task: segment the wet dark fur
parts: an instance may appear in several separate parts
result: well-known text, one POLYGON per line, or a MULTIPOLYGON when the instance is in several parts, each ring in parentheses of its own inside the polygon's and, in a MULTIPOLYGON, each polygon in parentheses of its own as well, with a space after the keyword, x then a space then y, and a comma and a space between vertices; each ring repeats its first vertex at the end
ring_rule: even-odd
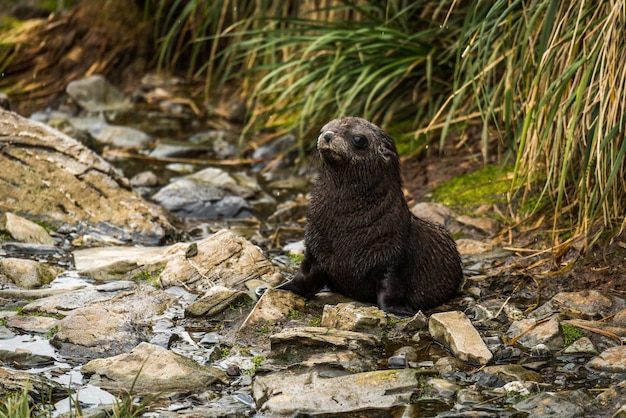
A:
POLYGON ((317 143, 322 163, 307 210, 307 224, 305 232, 305 255, 300 269, 292 280, 278 287, 310 298, 324 287, 363 302, 375 303, 385 311, 401 315, 411 315, 419 310, 436 306, 453 297, 463 279, 460 256, 450 235, 443 227, 416 217, 410 212, 402 192, 398 154, 393 141, 382 129, 363 119, 349 117, 328 122, 322 129, 317 143))

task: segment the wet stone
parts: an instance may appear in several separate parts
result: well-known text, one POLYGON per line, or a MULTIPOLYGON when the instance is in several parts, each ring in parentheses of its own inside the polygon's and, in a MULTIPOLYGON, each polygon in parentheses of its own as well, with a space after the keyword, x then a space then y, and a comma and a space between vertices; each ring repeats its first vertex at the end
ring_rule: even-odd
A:
POLYGON ((523 400, 513 405, 517 410, 529 413, 529 418, 537 417, 566 418, 582 416, 583 412, 583 408, 575 403, 570 402, 571 397, 568 393, 558 394, 547 392, 541 392, 531 397, 523 400))
POLYGON ((19 242, 39 244, 50 245, 55 245, 55 241, 43 227, 31 221, 8 212, 6 212, 0 219, 0 232, 6 232, 15 240, 19 242))
POLYGON ((601 371, 613 373, 626 373, 626 346, 618 346, 612 347, 602 352, 596 357, 589 361, 587 365, 589 368, 601 371))
POLYGON ((434 314, 430 317, 429 326, 429 331, 433 338, 443 344, 451 350, 455 356, 464 361, 485 365, 491 361, 492 357, 492 353, 490 352, 477 331, 466 316, 462 312, 454 311, 434 314))
POLYGON ((151 198, 171 211, 182 217, 205 219, 251 217, 250 205, 246 199, 251 198, 260 193, 260 188, 254 180, 242 174, 232 175, 218 168, 208 168, 177 180, 164 187, 151 198))
POLYGON ((33 368, 39 368, 52 365, 55 362, 53 357, 34 354, 26 352, 19 352, 4 350, 0 350, 0 362, 4 365, 8 365, 16 369, 25 370, 33 368))
POLYGON ((510 364, 508 365, 500 365, 488 366, 483 369, 485 373, 487 373, 498 376, 501 379, 506 382, 519 381, 544 382, 540 374, 531 370, 529 370, 518 364, 510 364))
POLYGON ((448 400, 453 399, 460 388, 460 386, 454 383, 444 379, 438 378, 429 378, 426 382, 426 388, 429 388, 421 395, 425 395, 437 399, 448 400))

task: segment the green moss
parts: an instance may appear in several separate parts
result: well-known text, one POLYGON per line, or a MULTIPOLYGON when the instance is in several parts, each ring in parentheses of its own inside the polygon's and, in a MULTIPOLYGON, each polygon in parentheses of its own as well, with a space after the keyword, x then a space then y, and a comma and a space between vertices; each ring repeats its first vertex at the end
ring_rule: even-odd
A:
POLYGON ((158 281, 162 272, 165 268, 164 265, 153 270, 142 270, 135 274, 132 278, 133 281, 140 281, 148 283, 156 287, 158 286, 158 281))
POLYGON ((564 340, 564 346, 568 346, 577 340, 583 337, 585 333, 581 329, 571 325, 565 324, 560 324, 560 328, 563 340, 564 340))
POLYGON ((319 327, 321 324, 322 320, 322 316, 320 315, 314 317, 309 319, 308 322, 309 326, 314 327, 319 327))
POLYGON ((261 364, 266 358, 265 356, 253 356, 251 360, 253 364, 253 367, 245 370, 244 369, 243 374, 248 375, 254 375, 260 366, 261 364))
POLYGON ((55 228, 50 224, 44 221, 40 220, 35 220, 34 223, 42 227, 48 233, 56 231, 56 228, 55 228))
POLYGON ((432 196, 433 200, 453 208, 461 208, 466 209, 479 206, 485 204, 499 204, 506 203, 506 194, 511 189, 512 173, 512 167, 502 167, 494 165, 488 165, 478 171, 456 177, 445 183, 433 189, 432 196))
POLYGON ((288 314, 288 318, 291 320, 295 320, 300 319, 302 315, 301 312, 295 309, 291 309, 288 314))
POLYGON ((295 264, 300 265, 304 257, 304 255, 302 254, 298 254, 290 253, 289 255, 291 262, 295 264))

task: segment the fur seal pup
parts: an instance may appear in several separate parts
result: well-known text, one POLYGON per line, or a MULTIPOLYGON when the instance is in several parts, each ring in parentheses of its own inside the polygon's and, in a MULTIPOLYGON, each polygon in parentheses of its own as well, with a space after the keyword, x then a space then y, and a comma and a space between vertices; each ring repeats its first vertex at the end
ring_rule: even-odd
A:
POLYGON ((410 212, 402 191, 399 159, 394 142, 382 129, 366 120, 354 116, 331 121, 323 127, 317 140, 317 146, 321 159, 321 165, 307 209, 307 223, 305 229, 305 251, 302 263, 294 278, 278 287, 311 298, 326 285, 330 290, 362 302, 375 303, 384 311, 403 316, 415 314, 418 310, 434 307, 451 298, 457 291, 463 280, 461 261, 454 239, 442 226, 416 217, 410 212))

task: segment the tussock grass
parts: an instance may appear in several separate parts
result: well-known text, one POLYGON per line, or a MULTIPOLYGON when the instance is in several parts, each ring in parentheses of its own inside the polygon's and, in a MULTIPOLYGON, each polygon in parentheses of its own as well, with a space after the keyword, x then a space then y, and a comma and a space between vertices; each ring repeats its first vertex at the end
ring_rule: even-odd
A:
POLYGON ((521 204, 538 193, 552 201, 553 221, 553 243, 557 246, 563 243, 558 231, 565 227, 570 239, 589 235, 597 219, 606 227, 624 222, 626 203, 624 119, 626 108, 626 69, 623 64, 626 54, 626 4, 625 0, 597 3, 579 0, 575 2, 547 1, 543 2, 505 1, 471 3, 460 41, 456 68, 455 89, 448 101, 448 120, 459 114, 459 109, 470 104, 469 111, 478 110, 485 125, 483 140, 489 142, 487 127, 495 127, 515 158, 515 182, 521 178, 527 186, 518 192, 521 204))
POLYGON ((438 136, 441 144, 449 140, 451 132, 478 125, 482 127, 482 152, 485 163, 490 161, 489 150, 498 149, 500 160, 515 167, 509 194, 511 224, 519 224, 529 212, 551 209, 553 243, 557 248, 580 236, 596 238, 602 229, 625 223, 626 203, 624 116, 626 108, 626 60, 626 0, 597 3, 583 0, 573 2, 505 0, 466 2, 449 1, 349 0, 235 2, 228 0, 210 2, 159 1, 161 64, 176 65, 186 56, 190 77, 204 77, 206 96, 225 86, 236 86, 236 92, 249 100, 248 129, 272 128, 278 131, 298 130, 301 138, 328 119, 343 115, 361 115, 390 130, 404 152, 420 149, 438 136))

